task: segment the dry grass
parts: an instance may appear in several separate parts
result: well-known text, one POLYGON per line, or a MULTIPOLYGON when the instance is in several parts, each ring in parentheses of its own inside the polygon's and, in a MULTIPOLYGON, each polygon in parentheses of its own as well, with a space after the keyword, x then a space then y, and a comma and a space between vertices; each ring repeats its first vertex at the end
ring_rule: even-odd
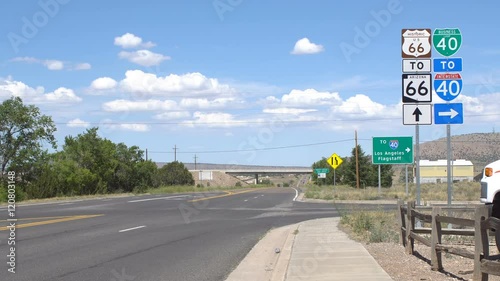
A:
POLYGON ((359 241, 375 243, 386 242, 398 242, 399 237, 399 233, 396 215, 395 212, 377 211, 361 211, 352 211, 342 214, 341 221, 340 220, 341 229, 350 234, 350 237, 359 241))
MULTIPOLYGON (((406 193, 406 186, 399 184, 389 188, 381 188, 380 194, 377 187, 369 187, 361 189, 357 189, 352 187, 343 185, 331 186, 317 186, 313 185, 306 187, 305 196, 306 198, 330 200, 377 200, 382 199, 389 200, 402 199, 406 201, 411 200, 416 200, 416 188, 414 184, 409 184, 408 196, 406 193)), ((474 182, 460 182, 452 184, 453 201, 475 201, 479 202, 480 192, 480 183, 474 182)), ((421 184, 420 192, 422 201, 447 201, 448 195, 446 182, 439 184, 421 184)))

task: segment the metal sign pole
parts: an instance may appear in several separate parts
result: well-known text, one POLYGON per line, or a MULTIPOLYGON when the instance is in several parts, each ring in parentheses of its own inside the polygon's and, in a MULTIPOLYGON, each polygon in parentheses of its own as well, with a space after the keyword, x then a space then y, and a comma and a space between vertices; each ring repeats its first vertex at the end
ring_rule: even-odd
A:
POLYGON ((408 165, 405 165, 405 182, 406 186, 405 193, 407 197, 409 193, 408 174, 408 165))
POLYGON ((447 133, 447 184, 448 206, 451 206, 452 198, 452 192, 451 165, 451 128, 450 124, 446 125, 447 133))
POLYGON ((415 135, 416 141, 415 145, 416 159, 415 157, 416 167, 415 175, 416 179, 416 204, 420 206, 420 158, 419 139, 419 126, 418 123, 415 127, 415 135))
POLYGON ((333 169, 334 173, 334 179, 333 184, 335 187, 336 183, 336 169, 333 169))
POLYGON ((381 165, 378 165, 378 192, 380 195, 381 191, 381 165))

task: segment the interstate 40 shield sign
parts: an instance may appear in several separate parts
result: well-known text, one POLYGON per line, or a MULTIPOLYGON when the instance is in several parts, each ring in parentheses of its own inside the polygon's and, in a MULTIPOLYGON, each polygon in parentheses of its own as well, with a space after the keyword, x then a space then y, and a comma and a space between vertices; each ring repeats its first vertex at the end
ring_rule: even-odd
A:
POLYGON ((454 99, 461 93, 462 89, 462 76, 458 73, 445 73, 443 74, 436 74, 434 80, 434 89, 437 95, 442 99, 446 101, 450 101, 454 99))

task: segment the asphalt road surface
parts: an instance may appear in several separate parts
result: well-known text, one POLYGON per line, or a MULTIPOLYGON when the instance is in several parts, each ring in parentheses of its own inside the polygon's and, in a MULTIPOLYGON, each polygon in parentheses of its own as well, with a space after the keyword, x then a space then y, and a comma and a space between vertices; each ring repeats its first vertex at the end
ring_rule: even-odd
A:
POLYGON ((295 202, 296 192, 293 188, 274 188, 270 189, 255 189, 245 192, 154 195, 73 201, 21 206, 16 208, 15 255, 15 274, 9 272, 8 257, 10 251, 9 240, 10 230, 5 228, 8 213, 5 207, 0 208, 0 280, 51 281, 63 280, 80 281, 182 281, 221 281, 232 271, 265 233, 272 228, 316 218, 339 216, 336 208, 331 204, 295 202))

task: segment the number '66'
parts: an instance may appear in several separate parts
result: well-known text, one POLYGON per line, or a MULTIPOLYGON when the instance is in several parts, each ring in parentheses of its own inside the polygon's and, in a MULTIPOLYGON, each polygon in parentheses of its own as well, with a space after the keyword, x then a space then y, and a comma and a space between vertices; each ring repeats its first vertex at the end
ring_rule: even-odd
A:
POLYGON ((423 81, 419 84, 418 89, 413 86, 413 81, 410 81, 406 87, 405 91, 408 96, 412 96, 416 94, 418 92, 419 95, 423 96, 427 95, 429 91, 427 87, 424 87, 425 81, 423 81))

